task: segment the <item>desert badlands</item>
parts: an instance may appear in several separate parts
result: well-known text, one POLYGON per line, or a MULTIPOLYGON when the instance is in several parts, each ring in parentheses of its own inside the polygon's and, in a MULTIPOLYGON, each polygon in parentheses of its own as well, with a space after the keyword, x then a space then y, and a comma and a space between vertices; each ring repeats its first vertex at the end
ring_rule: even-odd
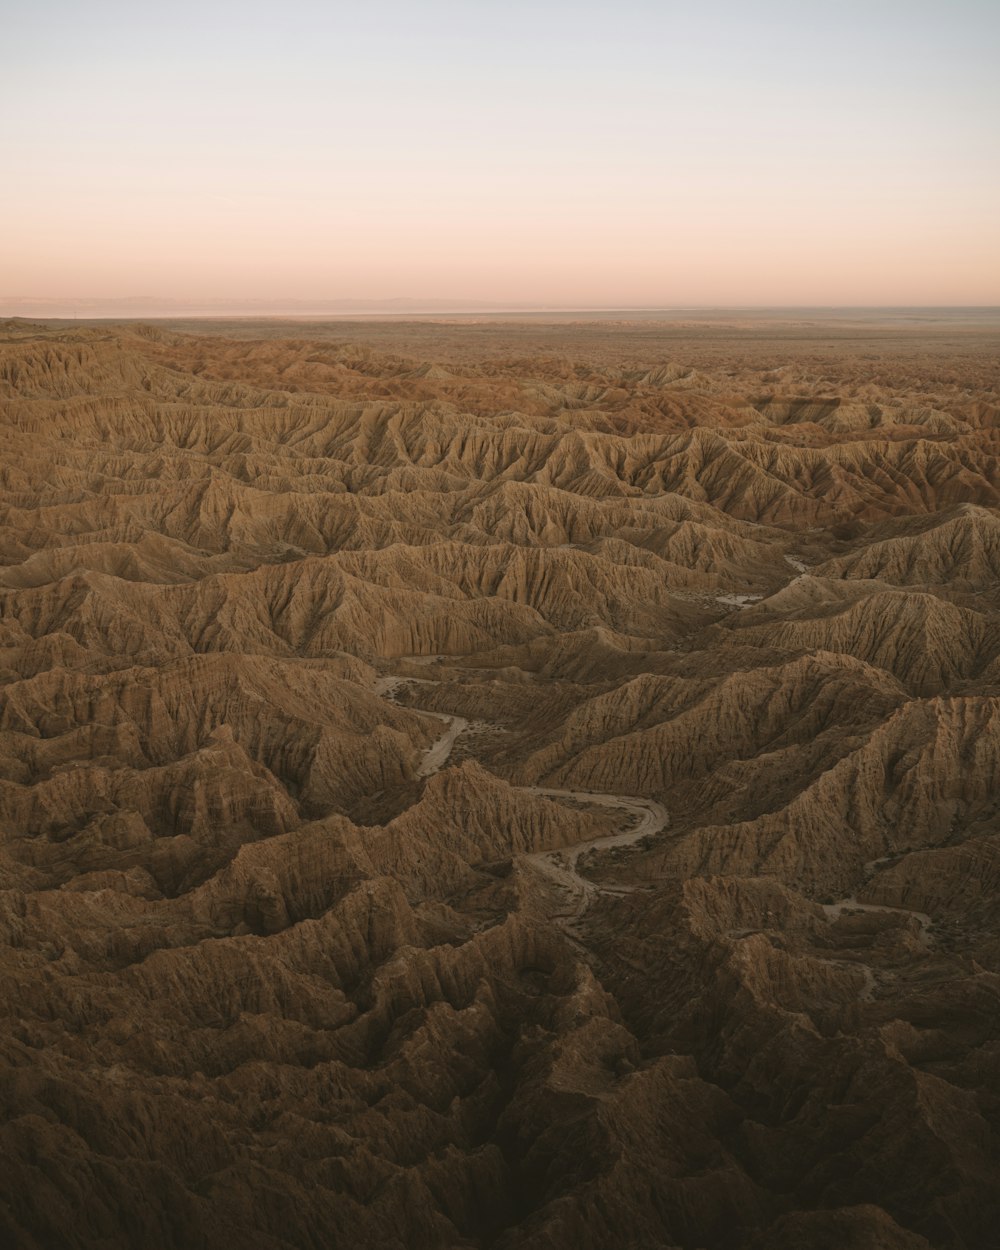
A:
POLYGON ((995 320, 953 317, 550 320, 184 324, 4 322, 0 328, 0 1065, 0 1245, 30 1250, 991 1250, 1000 1225, 1000 334, 995 320))

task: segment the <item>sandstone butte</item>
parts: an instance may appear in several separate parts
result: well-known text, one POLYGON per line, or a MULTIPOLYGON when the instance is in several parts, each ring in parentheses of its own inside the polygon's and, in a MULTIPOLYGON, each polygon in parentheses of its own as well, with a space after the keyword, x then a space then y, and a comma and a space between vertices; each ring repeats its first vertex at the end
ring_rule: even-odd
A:
POLYGON ((822 329, 663 333, 648 325, 92 326, 11 321, 0 326, 0 1098, 0 1244, 30 1250, 990 1250, 1000 1227, 1000 360, 995 333, 822 329))

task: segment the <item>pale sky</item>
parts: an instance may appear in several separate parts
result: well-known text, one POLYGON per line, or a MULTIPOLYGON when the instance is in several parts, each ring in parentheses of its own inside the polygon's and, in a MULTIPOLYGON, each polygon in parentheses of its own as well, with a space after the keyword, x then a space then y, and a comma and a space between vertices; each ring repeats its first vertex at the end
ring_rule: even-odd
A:
POLYGON ((1000 304, 1000 0, 661 0, 534 0, 354 0, 200 0, 0 0, 0 129, 4 178, 0 206, 0 315, 4 296, 303 300, 408 298, 572 307, 720 305, 1000 304))

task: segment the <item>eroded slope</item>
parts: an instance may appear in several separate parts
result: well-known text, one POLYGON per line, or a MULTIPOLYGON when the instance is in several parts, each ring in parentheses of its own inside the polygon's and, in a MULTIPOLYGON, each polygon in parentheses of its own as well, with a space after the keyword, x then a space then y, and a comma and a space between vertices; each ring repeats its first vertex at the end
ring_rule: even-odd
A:
POLYGON ((620 326, 575 359, 495 327, 421 356, 333 337, 186 335, 149 327, 53 328, 8 322, 0 340, 0 825, 3 1114, 0 1237, 16 1246, 282 1249, 339 1246, 519 1250, 808 1250, 823 1247, 965 1250, 991 1246, 1000 1209, 1000 587, 1000 424, 995 357, 826 356, 776 364, 752 352, 691 367, 620 326))

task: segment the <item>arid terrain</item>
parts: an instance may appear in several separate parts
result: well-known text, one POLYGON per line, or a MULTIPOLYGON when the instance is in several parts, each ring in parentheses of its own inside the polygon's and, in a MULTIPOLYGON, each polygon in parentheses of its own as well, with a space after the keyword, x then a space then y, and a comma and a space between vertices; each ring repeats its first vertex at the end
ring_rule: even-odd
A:
POLYGON ((31 1250, 993 1250, 1000 1225, 1000 318, 927 316, 652 318, 216 324, 0 323, 0 1099, 0 1245, 31 1250))

